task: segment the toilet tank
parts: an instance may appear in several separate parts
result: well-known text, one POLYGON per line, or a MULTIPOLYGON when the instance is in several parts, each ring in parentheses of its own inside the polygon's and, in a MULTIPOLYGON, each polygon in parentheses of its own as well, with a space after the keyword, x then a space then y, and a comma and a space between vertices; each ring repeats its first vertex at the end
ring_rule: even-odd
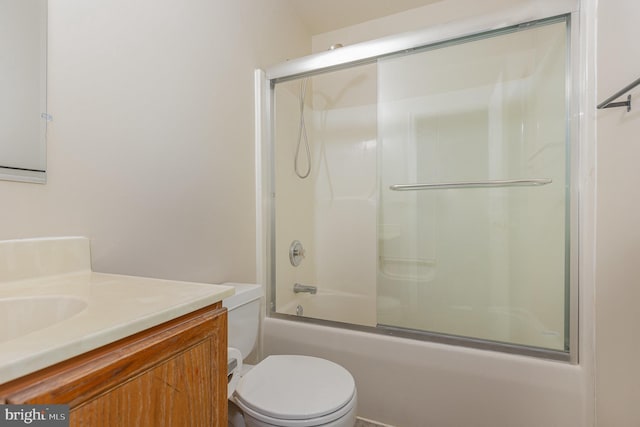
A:
POLYGON ((223 306, 228 309, 228 346, 236 348, 241 352, 243 358, 246 358, 254 348, 257 342, 259 328, 260 310, 260 299, 263 293, 260 285, 251 284, 229 283, 224 283, 225 286, 233 286, 236 294, 223 300, 223 306))

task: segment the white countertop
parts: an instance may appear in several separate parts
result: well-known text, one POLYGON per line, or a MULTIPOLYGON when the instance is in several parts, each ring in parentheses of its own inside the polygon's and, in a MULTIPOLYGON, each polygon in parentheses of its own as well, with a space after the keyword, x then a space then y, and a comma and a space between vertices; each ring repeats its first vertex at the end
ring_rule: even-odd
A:
POLYGON ((66 296, 77 298, 83 309, 71 317, 17 337, 2 338, 2 328, 11 328, 12 322, 8 314, 0 313, 0 384, 110 343, 217 302, 234 294, 234 288, 229 286, 174 281, 110 274, 96 273, 89 270, 64 274, 11 281, 0 283, 0 299, 11 304, 11 298, 66 296))

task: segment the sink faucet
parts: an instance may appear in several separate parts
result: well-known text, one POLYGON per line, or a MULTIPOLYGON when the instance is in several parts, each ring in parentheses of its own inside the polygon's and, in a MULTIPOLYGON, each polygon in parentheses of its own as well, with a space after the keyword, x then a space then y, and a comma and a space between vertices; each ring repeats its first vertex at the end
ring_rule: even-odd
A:
POLYGON ((293 287, 293 292, 297 294, 298 293, 305 293, 316 294, 317 292, 317 286, 303 285, 299 283, 295 283, 293 287))

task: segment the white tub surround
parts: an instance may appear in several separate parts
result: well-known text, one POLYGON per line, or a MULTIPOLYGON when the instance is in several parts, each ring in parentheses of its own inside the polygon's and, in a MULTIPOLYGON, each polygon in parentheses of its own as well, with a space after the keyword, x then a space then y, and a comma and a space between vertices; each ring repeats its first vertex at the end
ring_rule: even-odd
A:
POLYGON ((110 343, 220 301, 234 293, 233 287, 208 284, 165 280, 91 272, 89 240, 82 237, 56 238, 0 241, 0 308, 0 360, 0 384, 110 343))

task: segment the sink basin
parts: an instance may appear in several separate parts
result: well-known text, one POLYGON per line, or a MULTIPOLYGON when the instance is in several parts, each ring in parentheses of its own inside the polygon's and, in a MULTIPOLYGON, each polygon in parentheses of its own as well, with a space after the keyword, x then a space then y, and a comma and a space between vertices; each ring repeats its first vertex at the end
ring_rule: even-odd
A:
POLYGON ((70 318, 85 309, 87 305, 86 301, 78 297, 53 295, 55 296, 40 296, 22 297, 0 298, 0 342, 8 341, 24 335, 50 326, 54 324, 70 318))

